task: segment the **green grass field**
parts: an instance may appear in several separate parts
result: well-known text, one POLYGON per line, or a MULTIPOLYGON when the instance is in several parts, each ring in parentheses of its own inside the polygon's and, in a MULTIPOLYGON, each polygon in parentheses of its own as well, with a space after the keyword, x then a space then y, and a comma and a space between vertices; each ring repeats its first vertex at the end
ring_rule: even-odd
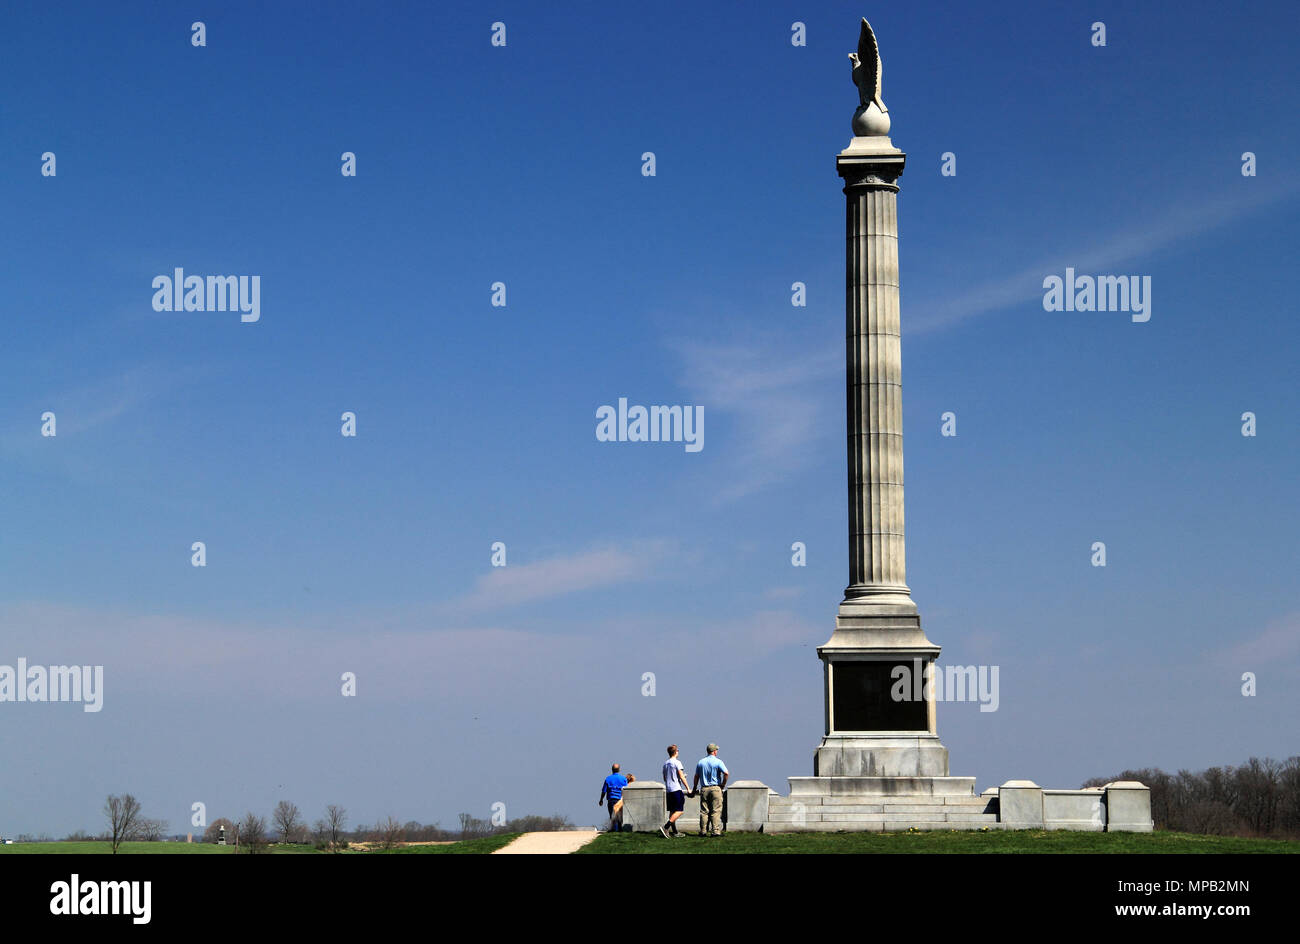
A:
POLYGON ((1300 853, 1300 842, 1160 832, 1144 834, 1025 830, 996 830, 987 832, 969 831, 901 833, 807 833, 779 834, 733 833, 712 840, 693 835, 668 841, 658 834, 603 833, 577 854, 989 854, 1204 853, 1300 853))
MULTIPOLYGON (((106 841, 17 843, 11 845, 0 845, 0 854, 112 854, 111 844, 106 841)), ((125 842, 120 845, 118 854, 234 854, 236 848, 209 843, 156 842, 125 842)), ((272 854, 320 854, 313 846, 271 846, 267 851, 272 854)))
MULTIPOLYGON (((383 852, 368 853, 355 850, 345 850, 340 854, 489 854, 518 837, 518 832, 435 846, 411 846, 383 852)), ((46 854, 111 855, 111 843, 104 841, 71 842, 16 843, 12 845, 0 845, 0 854, 46 854)), ((227 855, 235 853, 235 847, 204 843, 162 842, 123 842, 119 848, 119 854, 208 854, 227 855)), ((266 853, 280 855, 327 854, 309 845, 273 845, 267 848, 266 853)))
POLYGON ((373 854, 489 854, 513 841, 521 833, 509 833, 473 839, 443 845, 417 846, 405 847, 373 854))
MULTIPOLYGON (((577 854, 1107 854, 1241 854, 1300 854, 1300 841, 1237 838, 1166 832, 1145 834, 1023 830, 968 831, 901 833, 822 833, 776 834, 734 833, 715 840, 691 835, 669 841, 656 834, 601 834, 577 854)), ((403 847, 386 852, 346 850, 342 855, 488 854, 508 844, 520 834, 505 834, 441 845, 403 847)), ((0 847, 0 854, 112 854, 109 842, 77 842, 22 843, 0 847)), ((120 847, 119 854, 235 854, 234 847, 200 843, 126 842, 120 847)), ((310 846, 269 846, 268 854, 327 854, 310 846)))

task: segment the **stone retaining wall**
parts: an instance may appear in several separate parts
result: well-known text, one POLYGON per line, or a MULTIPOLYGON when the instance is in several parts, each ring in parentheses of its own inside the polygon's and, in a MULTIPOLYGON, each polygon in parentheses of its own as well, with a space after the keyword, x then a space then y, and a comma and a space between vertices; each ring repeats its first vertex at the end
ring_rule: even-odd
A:
MULTIPOLYGON (((1053 829, 1092 831, 1152 831, 1149 788, 1137 782, 1119 782, 1081 790, 1046 790, 1031 781, 1012 781, 975 796, 972 778, 934 778, 931 783, 895 782, 898 778, 791 778, 791 796, 781 796, 759 781, 736 781, 725 790, 724 819, 726 831, 799 832, 942 830, 947 829, 1053 829)), ((663 784, 637 781, 624 789, 624 830, 654 832, 667 820, 663 784)), ((695 834, 699 827, 699 798, 688 798, 677 828, 695 834)))

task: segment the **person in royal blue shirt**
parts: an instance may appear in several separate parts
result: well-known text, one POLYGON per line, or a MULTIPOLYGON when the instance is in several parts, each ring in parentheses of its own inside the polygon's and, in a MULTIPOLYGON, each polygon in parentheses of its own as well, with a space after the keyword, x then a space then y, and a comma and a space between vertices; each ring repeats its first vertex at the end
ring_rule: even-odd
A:
POLYGON ((627 786, 628 780, 620 772, 620 766, 617 762, 611 765, 611 774, 605 778, 598 805, 605 804, 608 799, 608 810, 610 817, 610 830, 616 829, 615 821, 617 813, 615 808, 622 797, 623 789, 627 786))

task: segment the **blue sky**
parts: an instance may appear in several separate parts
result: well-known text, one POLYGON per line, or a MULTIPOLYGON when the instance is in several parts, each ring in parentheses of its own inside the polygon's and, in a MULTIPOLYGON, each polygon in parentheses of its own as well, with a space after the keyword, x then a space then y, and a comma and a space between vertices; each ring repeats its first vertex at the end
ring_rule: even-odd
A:
POLYGON ((847 59, 865 13, 879 35, 894 144, 909 153, 900 198, 909 585, 944 663, 1000 665, 1000 709, 944 703, 938 722, 954 774, 1065 787, 1128 767, 1194 768, 1295 753, 1300 694, 1294 273, 1297 232, 1295 5, 1127 4, 747 4, 674 4, 625 12, 599 4, 220 5, 126 4, 6 8, 0 36, 0 664, 104 664, 104 707, 0 703, 0 834, 98 828, 104 795, 128 790, 182 832, 196 800, 215 818, 292 799, 312 818, 339 802, 357 823, 392 816, 453 824, 458 812, 561 813, 588 823, 607 763, 652 777, 670 740, 692 761, 714 739, 737 777, 770 783, 808 773, 821 732, 820 662, 847 572, 843 410, 843 198, 834 168, 857 99, 847 59), (597 442, 594 410, 618 401, 704 406, 705 447, 597 442), (1042 279, 1065 270, 1152 277, 1152 317, 1042 310, 1042 279), (153 311, 151 280, 180 266, 188 273, 260 275, 262 315, 153 311), (507 543, 508 567, 489 566, 492 542, 507 543), (358 437, 340 436, 342 411, 357 413, 358 437), (205 21, 207 47, 190 46, 191 21, 205 21), (807 543, 807 567, 790 566, 792 541, 807 543), (207 567, 190 566, 191 542, 206 542, 207 567), (1107 543, 1107 567, 1090 566, 1092 542, 1107 543), (807 283, 808 307, 791 306, 792 282, 807 283), (357 154, 357 177, 340 175, 341 152, 357 154), (944 411, 957 413, 958 436, 939 435, 944 411), (1258 436, 1240 435, 1242 412, 1257 414, 1258 436), (58 436, 39 435, 45 410, 57 414, 58 436), (807 46, 790 45, 792 22, 807 24, 807 46), (1245 671, 1258 673, 1258 696, 1240 694, 1245 671), (345 671, 357 673, 357 697, 340 696, 345 671), (495 281, 507 283, 506 308, 489 304, 495 281), (506 23, 507 46, 490 45, 492 22, 506 23), (1107 46, 1090 45, 1092 22, 1106 23, 1107 46), (40 175, 43 152, 56 153, 57 177, 40 175), (1258 176, 1241 175, 1244 151, 1256 153, 1258 176), (642 673, 656 673, 657 695, 642 697, 642 673))

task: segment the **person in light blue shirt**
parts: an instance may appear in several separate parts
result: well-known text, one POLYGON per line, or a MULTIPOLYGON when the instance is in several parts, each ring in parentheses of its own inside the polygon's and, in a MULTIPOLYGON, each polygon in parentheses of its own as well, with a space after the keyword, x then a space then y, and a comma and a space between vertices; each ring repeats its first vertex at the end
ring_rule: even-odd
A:
POLYGON ((610 818, 610 830, 616 829, 615 821, 617 813, 616 807, 621 799, 623 789, 628 785, 628 780, 620 772, 620 766, 617 762, 611 765, 611 774, 605 778, 598 805, 605 804, 608 800, 608 811, 610 818))
POLYGON ((705 836, 722 836, 722 825, 723 791, 729 777, 729 772, 725 764, 716 756, 719 749, 718 745, 711 743, 706 748, 708 754, 697 763, 694 777, 693 790, 700 795, 700 835, 705 836))

